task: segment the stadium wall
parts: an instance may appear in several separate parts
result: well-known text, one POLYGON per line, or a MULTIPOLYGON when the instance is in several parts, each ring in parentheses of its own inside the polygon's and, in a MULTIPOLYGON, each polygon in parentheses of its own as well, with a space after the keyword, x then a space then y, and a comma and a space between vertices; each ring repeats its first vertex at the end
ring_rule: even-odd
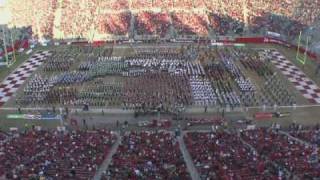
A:
MULTIPOLYGON (((297 50, 298 48, 298 46, 285 41, 273 38, 265 37, 246 37, 242 38, 236 38, 234 42, 235 43, 248 43, 265 44, 275 44, 280 45, 297 50)), ((307 54, 311 59, 316 60, 317 56, 316 54, 310 51, 307 51, 307 54)), ((302 47, 300 47, 300 53, 305 53, 306 51, 306 49, 302 47)))
MULTIPOLYGON (((284 46, 296 50, 298 49, 297 45, 292 44, 286 41, 274 38, 266 37, 238 37, 240 38, 229 39, 219 40, 215 40, 215 42, 217 42, 225 44, 229 44, 240 43, 247 44, 251 43, 256 44, 274 44, 284 46)), ((131 41, 117 40, 113 41, 98 41, 92 42, 93 46, 100 46, 104 44, 119 44, 132 43, 131 41)), ((25 41, 19 41, 15 43, 15 49, 18 50, 19 48, 28 49, 30 46, 28 40, 23 40, 25 41)), ((57 44, 61 45, 65 44, 86 45, 90 43, 87 41, 73 41, 71 42, 60 42, 57 44)), ((189 40, 188 42, 193 42, 198 43, 200 42, 202 44, 211 43, 211 41, 207 40, 189 40)), ((312 59, 315 60, 317 59, 317 55, 311 51, 307 51, 307 55, 312 59)), ((305 53, 306 51, 304 48, 300 47, 300 53, 305 53)), ((186 41, 185 40, 181 41, 178 40, 174 42, 177 43, 185 43, 186 41)), ((6 50, 10 53, 13 49, 14 48, 10 47, 6 50)), ((1 54, 0 52, 0 57, 4 57, 4 52, 2 52, 1 54)))

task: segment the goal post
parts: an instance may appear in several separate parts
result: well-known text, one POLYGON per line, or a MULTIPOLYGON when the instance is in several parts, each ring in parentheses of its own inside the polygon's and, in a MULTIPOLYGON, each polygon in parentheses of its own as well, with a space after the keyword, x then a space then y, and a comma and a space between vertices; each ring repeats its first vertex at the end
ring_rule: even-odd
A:
POLYGON ((8 65, 9 60, 8 56, 7 47, 6 41, 5 30, 4 25, 2 25, 2 37, 4 52, 4 57, 2 58, 4 58, 7 65, 8 65))
POLYGON ((298 44, 296 56, 296 60, 302 64, 303 65, 305 65, 307 58, 307 53, 309 46, 309 37, 306 37, 306 39, 303 39, 303 36, 301 30, 298 38, 298 44), (302 54, 301 52, 301 48, 304 48, 304 52, 302 54))
POLYGON ((10 56, 8 56, 7 66, 9 67, 15 63, 16 61, 16 52, 15 47, 14 40, 12 36, 12 31, 9 31, 10 35, 12 51, 11 50, 10 56))
POLYGON ((14 45, 14 41, 12 36, 12 32, 8 30, 7 32, 3 25, 2 28, 2 37, 4 52, 4 57, 7 67, 9 67, 13 64, 15 63, 16 59, 16 51, 14 45), (10 47, 11 45, 10 52, 8 52, 8 43, 10 47), (7 35, 9 32, 9 40, 7 36, 7 35), (10 42, 7 42, 8 41, 10 42))

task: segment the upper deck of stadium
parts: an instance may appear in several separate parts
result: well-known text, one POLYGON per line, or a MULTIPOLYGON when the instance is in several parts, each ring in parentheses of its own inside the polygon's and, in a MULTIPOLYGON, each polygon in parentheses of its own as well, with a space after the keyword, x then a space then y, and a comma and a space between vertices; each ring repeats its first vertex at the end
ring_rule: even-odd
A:
POLYGON ((74 38, 99 39, 104 39, 124 36, 125 37, 135 37, 141 35, 152 35, 165 38, 170 38, 182 35, 192 35, 213 37, 223 35, 263 34, 267 31, 275 32, 287 37, 297 37, 300 31, 306 30, 311 26, 316 26, 320 11, 320 1, 316 0, 263 0, 248 1, 246 0, 196 0, 115 0, 106 1, 88 0, 53 0, 49 1, 31 0, 19 1, 13 0, 9 0, 4 4, 10 12, 11 16, 9 24, 18 27, 32 27, 34 34, 38 37, 61 39, 74 38))

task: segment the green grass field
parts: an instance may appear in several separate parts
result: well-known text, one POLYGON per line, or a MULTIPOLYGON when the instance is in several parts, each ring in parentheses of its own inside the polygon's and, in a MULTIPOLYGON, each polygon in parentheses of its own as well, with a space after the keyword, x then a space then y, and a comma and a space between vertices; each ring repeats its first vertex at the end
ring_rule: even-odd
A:
POLYGON ((26 60, 30 57, 31 57, 34 52, 49 49, 46 47, 38 47, 34 48, 32 53, 28 55, 24 52, 27 52, 25 51, 21 53, 16 53, 16 62, 9 67, 9 68, 6 66, 1 66, 0 69, 0 79, 1 81, 7 77, 12 71, 18 67, 26 60))
MULTIPOLYGON (((287 125, 294 121, 304 124, 308 124, 320 123, 320 119, 317 117, 320 117, 320 107, 303 107, 295 109, 289 108, 280 110, 286 112, 291 112, 291 116, 286 118, 280 119, 273 119, 270 121, 265 122, 254 121, 258 124, 265 125, 269 125, 273 122, 281 122, 282 125, 287 125)), ((53 128, 61 123, 58 121, 47 121, 31 120, 11 119, 7 119, 7 114, 17 114, 17 109, 13 109, 9 111, 7 110, 0 110, 0 125, 2 129, 7 129, 10 127, 15 127, 24 128, 25 124, 28 124, 29 128, 32 125, 39 125, 44 127, 53 128)), ((277 49, 297 66, 306 73, 306 75, 318 84, 320 84, 320 78, 314 74, 315 70, 317 64, 312 60, 308 59, 306 65, 304 66, 298 62, 295 58, 295 51, 281 46, 265 45, 252 45, 250 44, 246 46, 249 48, 275 48, 277 49)), ((31 55, 27 55, 23 53, 17 57, 17 62, 9 68, 4 67, 0 68, 0 79, 2 80, 8 75, 31 55)), ((123 56, 134 52, 130 46, 125 48, 115 48, 113 52, 113 56, 123 56)), ((288 87, 295 95, 301 99, 300 102, 304 103, 307 102, 302 100, 303 98, 299 92, 295 89, 293 85, 288 82, 288 87)), ((254 113, 257 112, 262 111, 262 109, 257 108, 255 109, 251 109, 247 112, 240 113, 243 114, 249 118, 252 118, 254 113)), ((14 99, 19 96, 22 92, 23 87, 22 85, 17 94, 6 105, 6 107, 15 107, 14 103, 14 99)), ((58 49, 63 50, 68 48, 68 46, 61 46, 57 47, 51 47, 50 50, 54 49, 58 49)), ((103 118, 107 121, 115 116, 106 114, 103 118)), ((48 47, 39 47, 32 52, 35 52, 41 50, 48 50, 48 47)), ((286 81, 286 76, 280 75, 283 80, 286 81)), ((131 114, 127 114, 129 119, 134 116, 131 114)), ((99 123, 101 124, 101 114, 99 114, 100 119, 99 123)), ((253 74, 249 72, 249 76, 253 76, 253 74)), ((269 109, 266 111, 273 111, 273 109, 269 109)), ((81 117, 81 113, 77 115, 81 117)), ((40 70, 34 73, 39 73, 40 70)), ((94 115, 92 115, 93 119, 94 122, 94 115)), ((210 111, 214 113, 214 110, 210 111)), ((201 113, 202 111, 197 113, 201 113)))

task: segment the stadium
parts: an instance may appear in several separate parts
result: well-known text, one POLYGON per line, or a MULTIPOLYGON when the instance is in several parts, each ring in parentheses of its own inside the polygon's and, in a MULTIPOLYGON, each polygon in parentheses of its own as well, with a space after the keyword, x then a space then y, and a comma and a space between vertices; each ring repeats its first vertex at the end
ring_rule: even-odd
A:
POLYGON ((51 180, 161 180, 301 180, 320 180, 320 0, 0 0, 0 180, 46 179, 51 180))

